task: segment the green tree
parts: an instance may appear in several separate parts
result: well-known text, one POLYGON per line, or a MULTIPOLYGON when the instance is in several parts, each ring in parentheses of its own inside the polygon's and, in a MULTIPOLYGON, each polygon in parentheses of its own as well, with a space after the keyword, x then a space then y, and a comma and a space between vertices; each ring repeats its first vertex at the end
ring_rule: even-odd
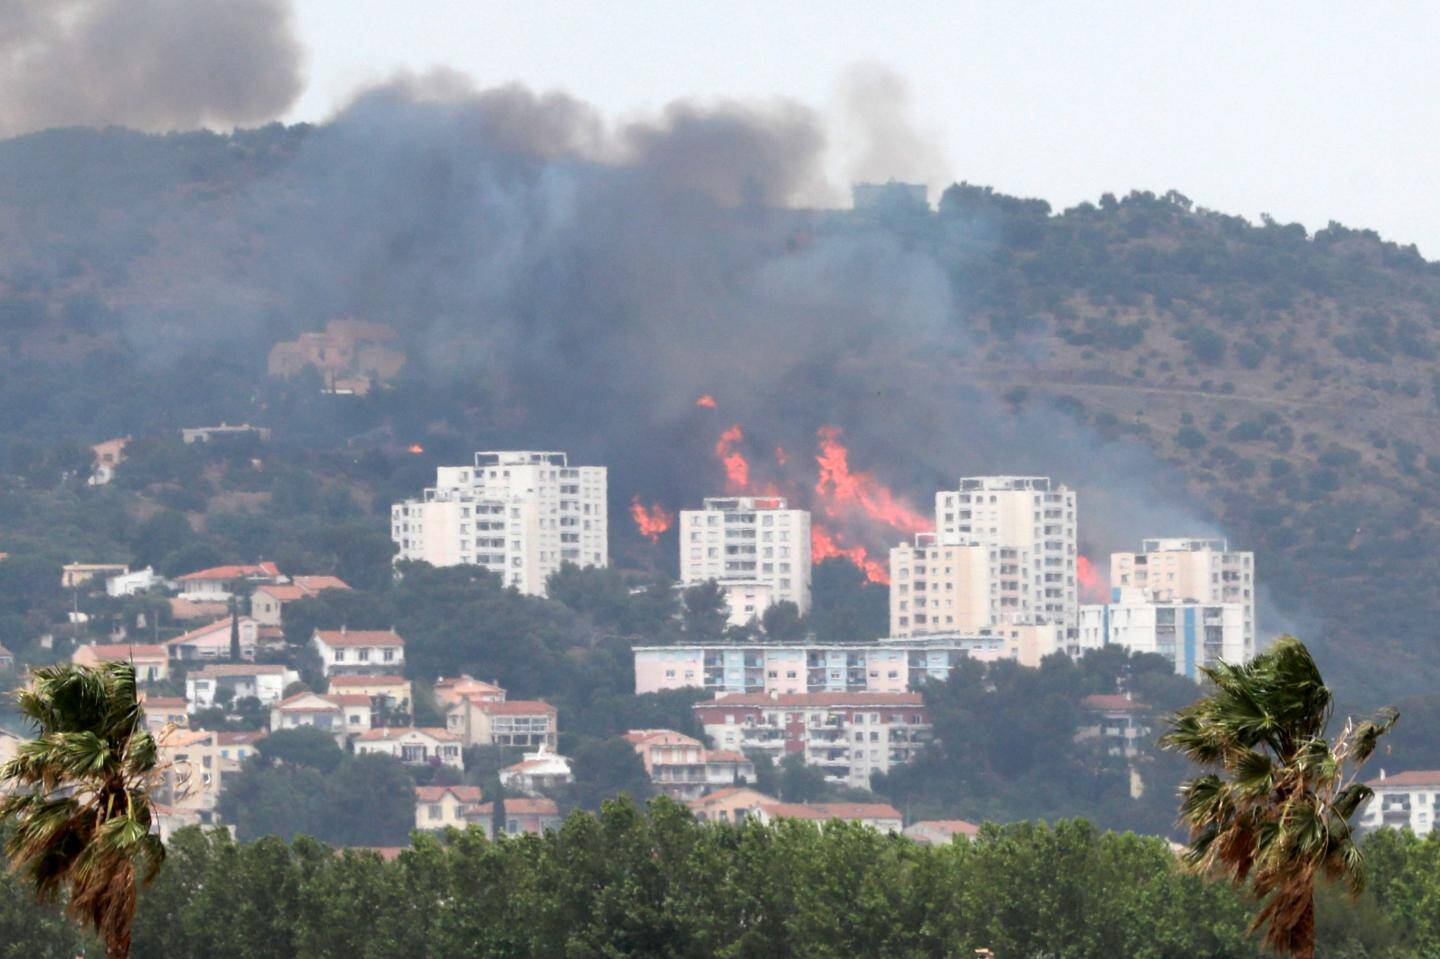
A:
POLYGON ((684 589, 682 598, 684 631, 691 641, 717 641, 724 632, 728 618, 728 603, 723 590, 714 579, 684 589))
POLYGON ((31 684, 17 696, 21 712, 36 728, 38 738, 22 746, 18 755, 0 770, 0 781, 14 791, 0 805, 0 820, 15 819, 4 848, 12 863, 34 886, 40 899, 53 902, 66 892, 68 912, 93 927, 104 940, 107 957, 128 957, 138 886, 155 878, 166 855, 154 826, 150 790, 157 766, 157 746, 145 725, 143 709, 137 699, 134 667, 124 662, 90 668, 67 664, 37 669, 31 684))
POLYGON ((1281 953, 1309 959, 1315 955, 1315 891, 1317 879, 1343 880, 1354 895, 1364 887, 1362 857, 1348 821, 1373 791, 1358 779, 1359 770, 1397 718, 1393 710, 1358 725, 1348 722, 1332 743, 1326 736, 1334 700, 1307 648, 1288 635, 1246 664, 1224 664, 1203 670, 1216 690, 1177 713, 1163 742, 1211 772, 1187 781, 1182 788, 1181 817, 1192 833, 1186 859, 1200 868, 1219 870, 1237 883, 1247 882, 1262 905, 1251 928, 1265 928, 1265 945, 1281 953))
POLYGON ((771 605, 764 612, 762 618, 762 627, 767 637, 778 642, 794 642, 804 638, 805 625, 797 604, 786 600, 771 605))
POLYGON ((575 778, 571 790, 575 803, 585 809, 598 809, 604 800, 624 795, 640 801, 652 794, 653 789, 641 759, 627 739, 618 737, 586 740, 575 749, 572 767, 575 778))

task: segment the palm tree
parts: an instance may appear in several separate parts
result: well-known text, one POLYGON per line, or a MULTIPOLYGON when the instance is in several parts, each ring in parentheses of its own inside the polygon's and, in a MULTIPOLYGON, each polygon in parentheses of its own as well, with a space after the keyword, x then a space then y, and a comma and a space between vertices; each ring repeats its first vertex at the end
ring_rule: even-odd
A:
POLYGON ((32 881, 40 900, 53 900, 68 891, 68 912, 94 927, 104 940, 108 957, 128 957, 137 892, 137 876, 149 883, 164 861, 164 847, 151 825, 155 822, 148 788, 157 768, 157 747, 137 698, 134 666, 128 663, 110 663, 91 668, 65 664, 36 669, 30 684, 17 695, 20 711, 38 727, 38 738, 21 746, 17 757, 0 768, 0 783, 11 787, 12 795, 0 802, 0 820, 15 820, 4 849, 13 867, 32 881))
POLYGON ((1251 930, 1265 928, 1264 944, 1278 953, 1312 959, 1315 949, 1314 889, 1317 878, 1345 881, 1352 893, 1359 893, 1364 881, 1361 856, 1348 820, 1373 792, 1357 778, 1359 769, 1398 717, 1393 710, 1384 710, 1375 719, 1357 724, 1349 720, 1332 743, 1325 737, 1334 702, 1307 648, 1288 635, 1246 664, 1222 664, 1204 670, 1215 690, 1172 717, 1170 730, 1160 742, 1213 771, 1182 784, 1180 818, 1191 830, 1186 860, 1200 869, 1220 871, 1238 884, 1247 882, 1262 905, 1251 930))

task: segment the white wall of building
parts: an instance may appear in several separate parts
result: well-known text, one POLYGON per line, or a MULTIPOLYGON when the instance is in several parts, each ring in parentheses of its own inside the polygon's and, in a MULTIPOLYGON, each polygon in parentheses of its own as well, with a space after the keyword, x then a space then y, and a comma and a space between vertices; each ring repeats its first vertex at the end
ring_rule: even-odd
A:
POLYGON ((571 467, 564 452, 490 451, 476 453, 473 467, 439 467, 435 486, 425 491, 423 496, 392 505, 392 537, 398 548, 396 560, 421 560, 438 566, 464 564, 481 565, 501 575, 506 584, 531 595, 544 595, 546 579, 566 561, 583 567, 608 565, 607 475, 606 467, 571 467))
MULTIPOLYGON (((713 579, 726 588, 728 598, 744 599, 748 591, 756 602, 794 602, 803 615, 811 607, 811 567, 810 512, 790 508, 783 497, 717 497, 705 499, 703 510, 681 510, 679 539, 681 582, 690 585, 713 579), (753 588, 755 583, 768 588, 768 597, 753 588), (733 591, 728 584, 742 584, 733 591)), ((750 618, 732 602, 730 622, 741 626, 750 618)))
POLYGON ((1135 652, 1154 653, 1164 656, 1174 664, 1176 673, 1195 679, 1202 678, 1198 668, 1220 661, 1239 662, 1249 657, 1245 608, 1240 604, 1207 604, 1152 601, 1143 591, 1132 587, 1118 589, 1116 602, 1081 606, 1079 622, 1079 646, 1082 650, 1117 644, 1135 652))
POLYGON ((1253 656, 1256 649, 1254 553, 1246 551, 1231 551, 1224 539, 1172 538, 1144 539, 1141 551, 1116 553, 1111 556, 1110 581, 1113 589, 1132 587, 1143 590, 1160 602, 1191 602, 1211 604, 1239 604, 1244 610, 1246 641, 1245 659, 1253 656))

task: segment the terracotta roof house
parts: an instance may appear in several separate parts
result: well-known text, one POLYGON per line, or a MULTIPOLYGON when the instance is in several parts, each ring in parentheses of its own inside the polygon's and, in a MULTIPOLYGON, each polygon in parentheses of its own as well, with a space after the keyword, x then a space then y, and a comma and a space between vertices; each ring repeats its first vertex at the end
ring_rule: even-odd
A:
POLYGON ((380 727, 363 732, 353 740, 356 755, 374 753, 392 756, 409 765, 444 765, 463 770, 462 748, 459 738, 444 728, 436 727, 380 727))
POLYGON ((449 828, 466 828, 466 814, 480 804, 483 798, 481 788, 476 786, 461 785, 457 786, 415 786, 416 803, 415 828, 421 830, 433 830, 449 828))
POLYGON ((225 565, 192 572, 180 576, 175 580, 183 597, 198 601, 227 601, 230 597, 229 584, 238 580, 243 580, 253 585, 280 583, 287 581, 274 562, 267 561, 256 564, 225 565))
POLYGON ((686 804, 701 821, 739 823, 748 818, 757 817, 762 806, 778 804, 777 799, 745 786, 733 786, 717 789, 698 798, 689 800, 686 804))
MULTIPOLYGON (((546 830, 558 828, 562 821, 557 804, 551 799, 518 797, 514 798, 507 797, 503 801, 505 820, 504 831, 506 835, 543 834, 546 830)), ((487 837, 493 839, 493 803, 483 803, 466 814, 467 823, 482 826, 487 837)))
POLYGON ((91 644, 78 647, 72 655, 72 663, 88 666, 95 666, 105 662, 132 661, 135 667, 138 682, 158 682, 167 679, 169 658, 165 646, 156 644, 119 644, 91 644))
POLYGON ((759 820, 768 823, 780 819, 792 819, 819 822, 838 820, 854 822, 869 826, 883 832, 900 832, 903 824, 902 816, 892 805, 880 803, 818 803, 812 804, 779 802, 760 805, 758 812, 759 820))
MULTIPOLYGON (((231 659, 231 618, 226 616, 187 632, 164 643, 171 660, 197 661, 222 661, 231 659)), ((240 655, 242 660, 254 660, 259 644, 259 624, 250 616, 239 616, 238 620, 240 655)))
POLYGON ((350 630, 343 627, 337 630, 317 630, 312 637, 312 644, 320 656, 323 675, 327 678, 338 675, 392 675, 403 671, 405 640, 392 630, 350 630))
POLYGON ((961 820, 929 820, 914 823, 903 830, 907 837, 926 845, 946 845, 953 841, 956 836, 963 836, 967 838, 973 838, 978 835, 980 827, 976 824, 961 820))
POLYGON ((350 590, 349 585, 337 577, 325 575, 296 575, 287 583, 265 584, 258 587, 251 593, 250 602, 251 615, 263 625, 278 627, 282 625, 284 608, 288 603, 317 596, 325 590, 350 590))

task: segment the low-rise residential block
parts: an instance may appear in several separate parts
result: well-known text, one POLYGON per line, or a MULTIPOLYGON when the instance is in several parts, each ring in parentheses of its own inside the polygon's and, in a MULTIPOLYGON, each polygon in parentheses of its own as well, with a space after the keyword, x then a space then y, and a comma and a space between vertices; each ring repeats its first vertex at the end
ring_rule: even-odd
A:
POLYGON ((272 707, 270 713, 270 728, 271 732, 308 726, 321 729, 333 734, 343 747, 349 735, 363 732, 371 728, 371 702, 368 696, 337 694, 322 694, 306 691, 287 698, 272 707))
POLYGON ((311 643, 321 659, 322 673, 326 678, 339 675, 392 675, 402 672, 404 664, 404 640, 392 630, 351 630, 344 627, 337 630, 316 630, 311 643))
POLYGON ((914 823, 904 829, 904 835, 922 844, 932 846, 947 845, 955 841, 957 836, 972 839, 978 835, 980 828, 977 824, 958 820, 927 820, 914 823))
POLYGON ((699 740, 673 730, 632 730, 625 735, 640 757, 653 784, 666 795, 681 801, 695 799, 712 790, 755 782, 756 774, 753 761, 736 749, 709 749, 699 740))
POLYGON ((776 765, 788 754, 801 754, 807 764, 821 770, 829 781, 869 789, 871 775, 913 760, 930 737, 932 727, 920 693, 859 693, 771 694, 732 694, 696 704, 693 708, 710 741, 722 749, 768 754, 776 765))
POLYGON ((1244 662, 1250 656, 1245 605, 1239 603, 1201 604, 1190 601, 1161 600, 1137 587, 1122 587, 1114 590, 1114 602, 1080 607, 1078 643, 1082 650, 1117 644, 1131 651, 1158 654, 1173 662, 1176 673, 1198 680, 1202 678, 1201 668, 1222 662, 1244 662))
POLYGON ((269 561, 256 564, 227 565, 200 570, 181 575, 175 581, 183 597, 193 601, 226 602, 232 597, 232 584, 240 581, 253 586, 287 582, 274 563, 269 561))
POLYGON ((262 625, 278 627, 283 625, 283 612, 286 605, 301 599, 312 598, 327 590, 350 590, 349 585, 337 577, 325 575, 295 575, 289 583, 264 584, 256 588, 250 595, 250 613, 262 625))
POLYGON ((412 714, 412 686, 410 681, 399 675, 335 675, 328 680, 328 690, 333 693, 349 695, 363 695, 371 698, 374 725, 392 725, 388 720, 412 714))
MULTIPOLYGON (((180 661, 231 661, 232 645, 232 618, 227 616, 187 632, 164 643, 170 659, 180 661)), ((250 616, 238 616, 240 660, 250 661, 254 660, 259 644, 259 624, 250 616)))
POLYGON ((1427 836, 1435 829, 1437 815, 1440 811, 1440 770, 1410 770, 1389 775, 1382 769, 1379 777, 1366 783, 1375 793, 1359 810, 1357 822, 1360 829, 1368 831, 1382 828, 1409 829, 1418 836, 1427 836))
POLYGON ((734 786, 720 788, 694 799, 689 800, 686 804, 700 821, 738 824, 750 818, 758 818, 760 806, 779 803, 777 799, 745 786, 734 786))
MULTIPOLYGON (((506 835, 516 835, 527 834, 540 835, 549 830, 558 828, 562 821, 557 805, 554 800, 543 798, 516 797, 503 799, 504 831, 506 835)), ((466 814, 467 823, 482 827, 488 839, 496 838, 493 831, 494 810, 493 804, 487 802, 475 807, 472 811, 466 814)))

